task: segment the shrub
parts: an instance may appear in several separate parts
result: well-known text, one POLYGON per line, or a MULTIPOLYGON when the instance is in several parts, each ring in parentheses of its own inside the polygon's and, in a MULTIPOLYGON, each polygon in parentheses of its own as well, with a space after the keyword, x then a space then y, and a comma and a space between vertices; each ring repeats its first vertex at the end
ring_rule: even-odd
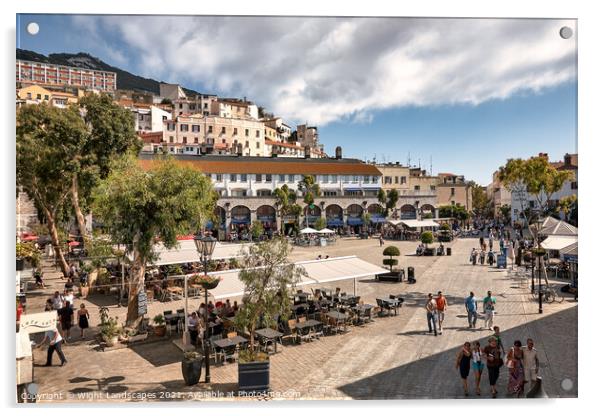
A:
POLYGON ((393 259, 394 256, 399 256, 400 254, 400 250, 395 246, 389 246, 384 249, 383 254, 383 255, 388 256, 389 256, 389 259, 384 259, 382 264, 389 267, 392 273, 393 270, 393 266, 397 265, 398 264, 398 260, 397 259, 393 259))
POLYGON ((433 233, 430 231, 426 231, 422 233, 420 237, 422 243, 426 245, 431 244, 432 244, 434 240, 433 233))
POLYGON ((447 223, 445 223, 441 225, 440 230, 441 231, 450 231, 451 228, 449 224, 447 223))

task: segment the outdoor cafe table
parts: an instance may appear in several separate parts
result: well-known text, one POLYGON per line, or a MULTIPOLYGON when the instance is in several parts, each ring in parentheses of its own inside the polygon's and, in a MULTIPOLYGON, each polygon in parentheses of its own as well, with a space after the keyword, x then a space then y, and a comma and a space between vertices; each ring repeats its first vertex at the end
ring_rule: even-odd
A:
POLYGON ((238 335, 237 336, 230 338, 226 338, 212 341, 215 346, 221 349, 245 343, 249 341, 245 338, 238 335))
POLYGON ((283 335, 283 333, 277 331, 270 328, 264 328, 256 331, 256 334, 263 338, 273 341, 274 347, 274 353, 277 353, 277 344, 276 340, 281 338, 283 335))
POLYGON ((368 312, 370 316, 369 317, 371 320, 371 311, 374 307, 374 305, 368 304, 359 304, 361 305, 356 305, 353 309, 360 313, 360 314, 368 312))
POLYGON ((306 321, 296 323, 295 326, 298 330, 302 330, 306 328, 314 329, 316 326, 321 324, 322 323, 316 320, 311 319, 306 321))
POLYGON ((344 327, 344 331, 346 331, 347 330, 346 325, 346 314, 336 311, 332 311, 328 313, 327 312, 327 316, 335 320, 338 326, 342 321, 344 327))

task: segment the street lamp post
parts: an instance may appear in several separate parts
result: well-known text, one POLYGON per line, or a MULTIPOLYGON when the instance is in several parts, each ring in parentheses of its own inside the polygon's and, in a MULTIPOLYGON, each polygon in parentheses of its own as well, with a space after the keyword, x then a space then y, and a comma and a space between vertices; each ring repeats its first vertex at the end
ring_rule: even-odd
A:
POLYGON ((531 293, 533 294, 535 291, 535 284, 534 273, 535 257, 533 256, 533 252, 531 252, 531 267, 532 271, 531 276, 532 280, 531 281, 531 293))
MULTIPOLYGON (((194 240, 196 248, 204 267, 204 275, 207 276, 208 272, 208 261, 211 259, 217 240, 211 236, 207 236, 195 235, 194 240)), ((204 345, 205 369, 205 383, 210 383, 209 342, 208 317, 208 291, 205 287, 205 322, 204 345)))
POLYGON ((540 217, 536 222, 537 226, 537 236, 536 234, 537 242, 538 274, 538 278, 539 290, 538 297, 539 307, 538 311, 541 315, 543 313, 542 296, 543 296, 542 289, 542 285, 541 280, 543 253, 541 245, 541 239, 539 238, 539 234, 541 230, 543 221, 540 217))

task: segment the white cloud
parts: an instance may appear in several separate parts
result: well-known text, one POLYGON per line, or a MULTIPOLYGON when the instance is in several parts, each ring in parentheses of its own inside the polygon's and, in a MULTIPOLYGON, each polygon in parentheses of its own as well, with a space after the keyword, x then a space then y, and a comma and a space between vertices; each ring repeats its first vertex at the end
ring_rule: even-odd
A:
POLYGON ((576 35, 566 41, 559 36, 560 26, 569 26, 575 30, 575 22, 556 20, 344 18, 315 18, 104 16, 85 18, 86 26, 97 40, 101 33, 109 33, 120 38, 127 47, 111 51, 117 57, 129 56, 132 69, 142 75, 189 86, 204 85, 211 92, 226 96, 245 96, 275 113, 293 121, 308 121, 319 125, 343 119, 364 123, 371 122, 374 111, 396 107, 459 104, 477 105, 488 100, 507 98, 515 94, 552 87, 576 77, 576 35))

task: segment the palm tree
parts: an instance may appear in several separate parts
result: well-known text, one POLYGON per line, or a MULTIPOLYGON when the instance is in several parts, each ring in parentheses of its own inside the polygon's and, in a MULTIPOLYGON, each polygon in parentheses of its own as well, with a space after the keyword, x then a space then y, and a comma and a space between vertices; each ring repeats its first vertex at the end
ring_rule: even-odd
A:
POLYGON ((320 195, 320 188, 315 179, 314 175, 304 175, 302 180, 298 184, 298 189, 302 194, 304 198, 304 202, 306 205, 305 215, 306 223, 307 228, 308 226, 308 212, 310 207, 314 208, 313 207, 315 197, 320 195))

